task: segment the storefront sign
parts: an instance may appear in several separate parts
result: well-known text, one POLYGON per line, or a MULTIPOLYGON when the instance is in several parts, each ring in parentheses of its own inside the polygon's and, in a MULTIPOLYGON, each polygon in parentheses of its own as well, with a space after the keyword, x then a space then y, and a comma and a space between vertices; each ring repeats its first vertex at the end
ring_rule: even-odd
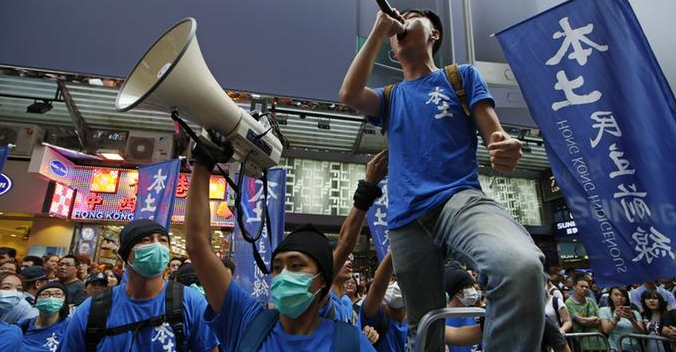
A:
POLYGON ((53 187, 53 192, 50 203, 48 211, 47 210, 48 215, 57 217, 68 218, 70 214, 74 196, 75 191, 71 188, 63 184, 59 183, 55 183, 53 187))
POLYGON ((1 196, 8 192, 12 189, 13 183, 11 178, 7 175, 3 173, 4 174, 0 174, 0 196, 1 196))
MULTIPOLYGON (((111 168, 100 168, 80 166, 75 166, 72 172, 73 187, 77 189, 71 219, 95 222, 126 222, 134 220, 134 211, 139 203, 137 199, 138 175, 138 170, 111 168)), ((225 178, 217 176, 212 176, 210 184, 210 196, 217 200, 212 200, 210 205, 211 211, 212 226, 234 227, 234 220, 231 210, 225 198, 227 190, 225 178)), ((172 222, 177 223, 183 222, 191 174, 180 174, 176 186, 176 198, 173 210, 172 222)))
POLYGON ((71 186, 72 174, 75 166, 72 162, 53 149, 47 146, 36 146, 33 151, 30 164, 29 165, 28 172, 37 173, 49 179, 71 186))

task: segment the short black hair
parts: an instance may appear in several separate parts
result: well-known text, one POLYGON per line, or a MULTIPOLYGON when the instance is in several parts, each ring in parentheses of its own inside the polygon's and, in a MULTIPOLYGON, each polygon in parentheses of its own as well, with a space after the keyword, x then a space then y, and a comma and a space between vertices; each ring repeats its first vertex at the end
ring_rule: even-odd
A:
POLYGON ((643 309, 643 314, 645 318, 649 320, 652 319, 652 309, 648 308, 645 302, 648 298, 657 298, 659 303, 658 308, 661 314, 664 314, 667 310, 667 303, 662 295, 656 290, 647 290, 642 293, 641 298, 641 305, 643 309))
POLYGON ((73 255, 67 255, 65 256, 60 258, 59 261, 60 263, 63 259, 67 259, 70 258, 74 260, 75 267, 81 265, 82 262, 81 261, 79 258, 73 255))
POLYGON ((235 264, 231 259, 227 257, 222 257, 221 260, 224 266, 230 270, 232 275, 234 276, 235 274, 235 268, 236 268, 235 264))
POLYGON ((437 53, 441 45, 443 37, 443 27, 442 22, 439 16, 433 11, 427 8, 411 8, 413 9, 408 9, 402 12, 402 15, 411 12, 417 13, 427 18, 431 22, 433 26, 439 33, 439 39, 434 42, 433 47, 433 57, 437 53))
POLYGON ((28 262, 26 261, 32 262, 34 266, 42 266, 43 264, 43 259, 40 257, 32 255, 27 255, 29 256, 25 256, 22 260, 22 262, 28 262))
POLYGON ((0 247, 0 255, 6 255, 11 258, 15 258, 17 253, 16 250, 16 249, 9 247, 0 247))

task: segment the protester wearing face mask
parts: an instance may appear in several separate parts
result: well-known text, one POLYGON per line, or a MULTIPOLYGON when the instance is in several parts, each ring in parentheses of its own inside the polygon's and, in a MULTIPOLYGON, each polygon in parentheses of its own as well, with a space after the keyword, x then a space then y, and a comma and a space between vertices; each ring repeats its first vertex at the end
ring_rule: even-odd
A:
POLYGON ((91 350, 91 346, 98 351, 215 351, 218 343, 210 329, 205 325, 201 317, 207 305, 204 297, 193 289, 174 283, 168 283, 163 279, 162 275, 169 261, 169 234, 163 226, 151 220, 141 219, 127 224, 120 233, 121 245, 118 253, 127 266, 127 281, 86 300, 73 315, 64 337, 63 351, 80 351, 91 350), (97 324, 105 331, 100 335, 88 333, 88 324, 97 324), (110 312, 105 316, 101 316, 105 310, 110 312))
POLYGON ((371 344, 355 327, 349 324, 320 317, 319 310, 322 299, 327 295, 334 278, 334 265, 333 254, 327 238, 312 226, 305 226, 294 231, 281 242, 272 254, 272 280, 270 290, 271 300, 276 309, 266 309, 234 282, 230 271, 225 268, 211 248, 210 233, 209 184, 210 174, 215 162, 227 162, 232 155, 232 147, 212 150, 213 158, 196 156, 191 181, 185 219, 186 248, 206 293, 209 305, 205 313, 204 318, 228 351, 236 351, 245 345, 247 351, 292 351, 297 352, 310 351, 314 352, 331 351, 373 351, 371 344))
POLYGON ((37 298, 35 307, 39 310, 39 314, 37 318, 24 321, 19 324, 25 332, 24 333, 22 352, 48 352, 60 350, 60 345, 63 339, 63 334, 68 324, 69 320, 68 316, 69 312, 68 306, 67 291, 66 287, 58 281, 54 281, 44 285, 37 291, 36 298, 37 298))
MULTIPOLYGON (((475 282, 474 278, 465 270, 458 268, 451 263, 445 266, 444 277, 445 289, 449 299, 447 306, 452 308, 473 307, 479 298, 479 294, 474 286, 475 282)), ((475 318, 467 317, 469 318, 446 318, 446 325, 455 328, 478 325, 475 318)), ((448 346, 452 351, 467 352, 472 352, 477 346, 453 346, 448 346)))
POLYGON ((359 320, 359 327, 363 329, 367 326, 372 326, 377 332, 380 338, 373 344, 377 351, 382 352, 402 352, 406 351, 406 343, 409 326, 406 320, 406 311, 401 290, 396 281, 390 282, 393 272, 392 259, 389 251, 376 270, 373 282, 369 291, 360 309, 359 320))
POLYGON ((0 275, 0 321, 3 321, 9 324, 15 324, 23 320, 33 318, 38 316, 38 311, 34 308, 25 300, 23 292, 23 279, 19 274, 9 273, 0 275))

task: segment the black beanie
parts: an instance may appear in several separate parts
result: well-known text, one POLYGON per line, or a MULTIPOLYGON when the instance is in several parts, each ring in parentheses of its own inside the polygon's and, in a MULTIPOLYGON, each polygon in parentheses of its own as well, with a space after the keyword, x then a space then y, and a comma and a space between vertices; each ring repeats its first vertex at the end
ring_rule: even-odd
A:
POLYGON ((451 268, 447 267, 445 270, 443 280, 444 278, 444 287, 450 298, 454 296, 459 292, 466 286, 473 285, 475 282, 474 278, 465 270, 460 268, 451 268))
POLYGON ((272 255, 273 261, 278 253, 292 251, 297 251, 305 254, 309 256, 315 261, 324 280, 327 285, 322 291, 322 297, 328 293, 333 281, 333 254, 328 238, 311 224, 307 224, 300 227, 287 236, 278 246, 274 251, 272 255))
POLYGON ((126 262, 133 246, 140 241, 143 237, 157 233, 169 236, 167 231, 163 226, 156 222, 148 219, 139 219, 131 222, 124 226, 120 234, 120 246, 118 253, 125 263, 126 262))
POLYGON ((70 303, 69 298, 68 291, 65 285, 58 281, 50 281, 39 288, 36 292, 35 296, 36 302, 41 292, 47 289, 53 288, 57 288, 61 290, 64 294, 64 303, 62 307, 59 312, 59 321, 63 321, 67 316, 68 318, 70 309, 69 304, 70 303))

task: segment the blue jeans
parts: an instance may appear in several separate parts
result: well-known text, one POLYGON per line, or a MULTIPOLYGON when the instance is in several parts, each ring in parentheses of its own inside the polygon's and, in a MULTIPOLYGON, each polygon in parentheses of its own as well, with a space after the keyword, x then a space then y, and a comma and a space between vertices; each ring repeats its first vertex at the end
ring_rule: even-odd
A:
MULTIPOLYGON (((479 273, 479 284, 487 289, 486 319, 483 334, 483 346, 487 352, 504 351, 539 351, 544 327, 545 284, 543 272, 544 255, 535 245, 528 232, 509 215, 503 207, 478 190, 471 189, 458 192, 440 208, 402 227, 390 231, 389 236, 394 268, 406 304, 410 329, 408 350, 412 352, 417 326, 422 316, 431 310, 446 307, 443 283, 443 263, 446 258, 451 257, 468 264, 479 273)), ((425 351, 443 351, 444 321, 440 320, 430 328, 425 351)))

